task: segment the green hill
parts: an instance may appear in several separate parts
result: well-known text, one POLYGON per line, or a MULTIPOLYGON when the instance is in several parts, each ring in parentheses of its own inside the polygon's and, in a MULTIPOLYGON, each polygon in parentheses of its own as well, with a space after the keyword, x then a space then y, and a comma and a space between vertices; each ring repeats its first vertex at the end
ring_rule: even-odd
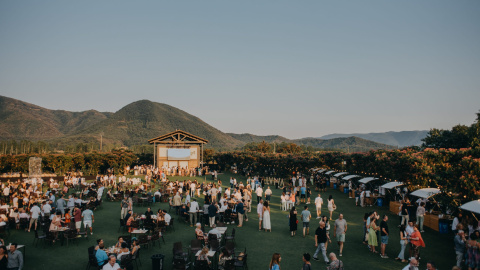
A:
POLYGON ((354 151, 367 151, 371 149, 387 149, 386 145, 357 138, 341 138, 329 140, 314 138, 308 138, 293 140, 278 135, 258 136, 251 134, 241 134, 225 133, 211 126, 202 120, 184 111, 169 105, 146 100, 142 100, 131 103, 114 113, 91 110, 80 112, 72 112, 61 110, 51 110, 18 100, 6 97, 0 96, 0 140, 16 140, 45 141, 51 144, 54 149, 63 149, 67 146, 82 144, 99 145, 101 137, 104 146, 123 147, 129 147, 147 144, 147 140, 179 129, 191 133, 209 140, 207 147, 219 150, 230 150, 237 149, 248 143, 265 141, 279 143, 285 142, 325 149, 340 149, 354 151))
POLYGON ((331 134, 320 137, 320 139, 327 139, 340 138, 351 137, 353 136, 376 142, 384 144, 392 145, 401 147, 412 146, 420 146, 422 143, 422 139, 426 137, 428 130, 422 130, 418 131, 407 131, 393 132, 393 131, 381 133, 369 133, 361 134, 363 133, 343 134, 331 134))

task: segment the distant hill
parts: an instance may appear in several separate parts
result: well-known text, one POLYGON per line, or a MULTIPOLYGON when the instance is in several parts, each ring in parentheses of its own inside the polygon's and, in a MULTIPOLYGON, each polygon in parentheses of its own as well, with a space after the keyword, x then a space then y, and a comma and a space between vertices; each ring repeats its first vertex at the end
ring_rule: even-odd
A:
POLYGON ((372 149, 388 149, 386 145, 358 138, 341 138, 330 140, 314 138, 308 138, 293 140, 276 135, 266 136, 258 136, 251 134, 242 134, 224 133, 208 124, 202 120, 184 111, 169 105, 145 100, 136 101, 127 105, 114 113, 91 110, 80 112, 72 112, 61 110, 51 110, 18 100, 6 97, 0 96, 0 140, 16 140, 47 141, 57 149, 81 143, 92 143, 99 144, 101 137, 104 145, 114 145, 115 147, 145 145, 149 139, 180 129, 209 140, 207 147, 219 150, 231 150, 240 148, 247 143, 264 141, 280 143, 284 142, 329 149, 340 149, 354 151, 366 151, 372 149))
POLYGON ((409 131, 393 132, 393 131, 381 133, 369 133, 363 134, 359 133, 347 134, 334 134, 326 135, 319 138, 322 139, 327 139, 340 138, 351 137, 353 136, 376 142, 385 144, 390 145, 402 147, 411 146, 420 146, 422 143, 422 139, 427 136, 428 130, 421 130, 419 131, 409 131))
POLYGON ((227 133, 232 137, 241 141, 246 144, 247 143, 258 143, 264 141, 268 143, 280 143, 284 142, 289 143, 294 143, 298 145, 312 146, 312 147, 324 149, 332 149, 343 150, 353 152, 361 152, 368 151, 374 149, 395 149, 396 147, 371 141, 356 137, 338 138, 331 139, 307 138, 297 139, 293 140, 277 135, 259 136, 247 133, 243 134, 239 134, 227 133))

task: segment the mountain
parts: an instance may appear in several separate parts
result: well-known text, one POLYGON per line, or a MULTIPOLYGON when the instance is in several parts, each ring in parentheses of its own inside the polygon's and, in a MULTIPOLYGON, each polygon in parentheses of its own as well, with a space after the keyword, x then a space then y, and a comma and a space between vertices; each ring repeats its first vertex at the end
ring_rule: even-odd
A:
POLYGON ((81 112, 71 112, 60 110, 49 110, 29 103, 6 97, 0 95, 0 139, 5 140, 9 140, 13 139, 18 140, 46 140, 56 138, 75 133, 95 123, 97 123, 108 118, 113 113, 104 113, 92 110, 81 112))
POLYGON ((339 149, 351 152, 361 152, 368 151, 374 149, 395 149, 396 147, 367 140, 357 137, 352 137, 328 139, 310 138, 295 139, 293 140, 277 135, 259 136, 247 133, 241 134, 227 133, 232 137, 245 143, 258 143, 264 141, 268 143, 294 143, 298 145, 311 146, 315 148, 330 149, 339 149))
POLYGON ((320 139, 329 139, 338 138, 353 137, 351 136, 357 137, 376 142, 400 147, 413 146, 420 146, 422 143, 422 139, 427 136, 428 130, 421 130, 419 131, 409 131, 393 132, 393 131, 381 133, 369 133, 363 134, 359 133, 349 134, 331 134, 320 137, 320 139))
POLYGON ((80 112, 72 112, 61 110, 52 110, 11 98, 0 96, 0 140, 15 140, 46 141, 56 149, 65 149, 65 147, 82 143, 99 145, 101 139, 104 145, 110 145, 116 147, 146 145, 149 139, 180 129, 209 140, 207 147, 219 150, 227 150, 238 149, 247 143, 264 141, 280 143, 284 142, 329 149, 341 149, 353 151, 365 151, 373 149, 389 149, 386 145, 354 137, 348 138, 326 139, 308 138, 293 140, 278 135, 258 136, 251 134, 241 134, 225 133, 211 126, 202 120, 184 111, 169 105, 145 100, 136 101, 127 105, 114 113, 91 110, 80 112))

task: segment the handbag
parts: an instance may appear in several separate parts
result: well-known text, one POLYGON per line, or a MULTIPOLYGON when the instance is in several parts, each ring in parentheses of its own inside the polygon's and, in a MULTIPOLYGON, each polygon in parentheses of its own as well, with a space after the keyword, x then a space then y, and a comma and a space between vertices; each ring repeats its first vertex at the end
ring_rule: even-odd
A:
POLYGON ((296 220, 296 224, 300 223, 298 222, 300 221, 296 220))

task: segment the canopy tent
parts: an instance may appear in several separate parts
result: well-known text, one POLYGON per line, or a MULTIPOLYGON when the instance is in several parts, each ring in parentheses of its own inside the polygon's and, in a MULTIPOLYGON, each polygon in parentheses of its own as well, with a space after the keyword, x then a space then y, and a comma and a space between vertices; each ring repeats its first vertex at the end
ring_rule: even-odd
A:
POLYGON ((378 178, 370 177, 366 177, 361 179, 360 178, 359 182, 365 184, 369 182, 374 180, 378 180, 378 178))
POLYGON ((470 202, 469 202, 460 206, 461 209, 475 213, 480 214, 480 200, 475 200, 470 202))
POLYGON ((440 193, 440 190, 436 188, 424 188, 415 191, 411 193, 410 194, 410 195, 427 199, 433 196, 438 193, 440 193))
POLYGON ((398 182, 394 181, 396 182, 390 182, 383 185, 380 187, 387 189, 391 189, 395 187, 403 185, 403 183, 402 182, 398 182))
POLYGON ((328 169, 320 169, 320 170, 316 172, 321 173, 327 170, 328 169))
POLYGON ((349 176, 345 176, 345 177, 341 179, 345 180, 349 180, 356 177, 361 177, 358 175, 347 175, 349 176))
POLYGON ((336 171, 332 170, 327 172, 324 174, 329 175, 335 172, 336 171))
POLYGON ((334 177, 338 177, 337 178, 342 175, 348 174, 348 172, 342 172, 335 174, 334 177))

